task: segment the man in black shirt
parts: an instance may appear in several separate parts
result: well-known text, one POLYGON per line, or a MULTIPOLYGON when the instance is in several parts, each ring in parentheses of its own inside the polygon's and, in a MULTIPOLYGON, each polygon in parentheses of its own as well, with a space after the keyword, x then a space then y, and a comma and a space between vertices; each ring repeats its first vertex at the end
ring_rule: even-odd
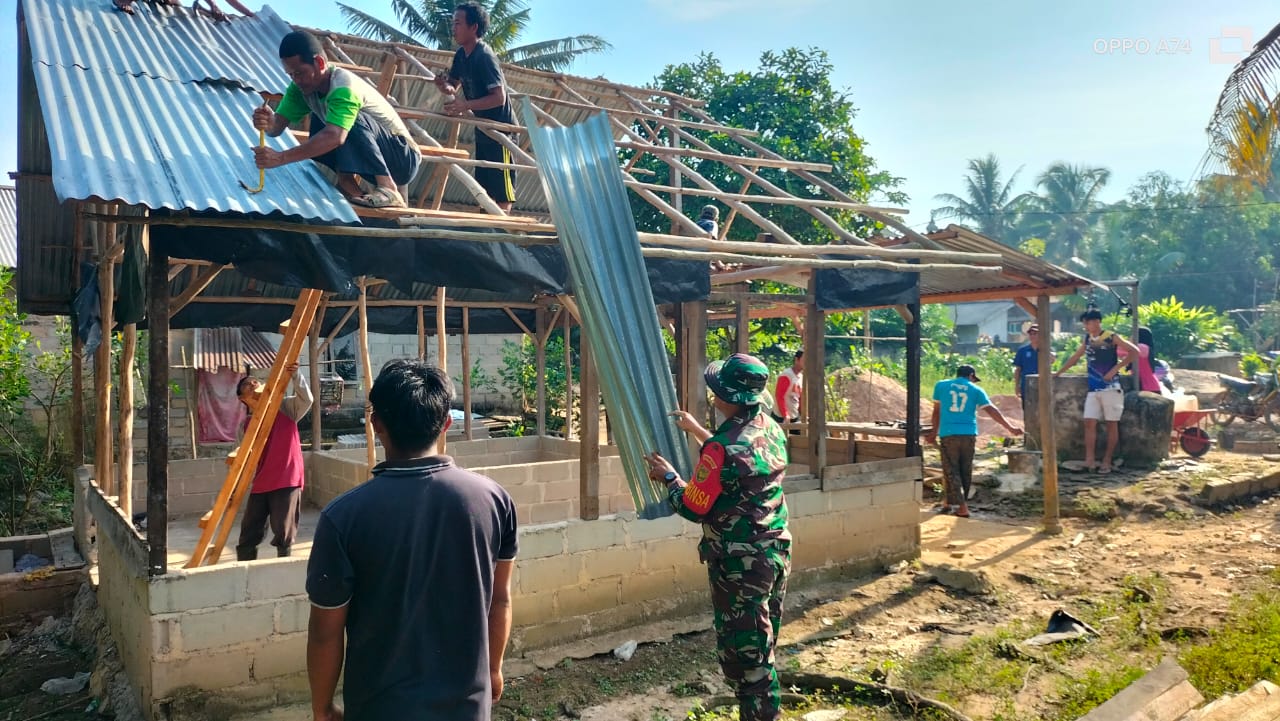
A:
MULTIPOLYGON (((449 115, 462 115, 469 111, 480 118, 507 124, 513 124, 511 106, 505 90, 505 80, 498 57, 487 43, 481 40, 488 28, 489 18, 487 11, 477 3, 465 3, 456 7, 453 22, 454 40, 459 45, 447 76, 437 74, 434 81, 442 93, 455 96, 460 88, 464 97, 447 102, 443 110, 449 115)), ((475 178, 491 198, 505 211, 509 212, 516 201, 511 169, 507 167, 476 167, 475 178)), ((475 160, 511 163, 511 156, 507 148, 486 134, 496 130, 475 127, 475 160)))
POLYGON ((373 469, 373 479, 330 502, 320 516, 308 567, 306 589, 312 604, 308 634, 307 662, 315 720, 325 721, 367 721, 426 717, 438 721, 486 721, 503 688, 501 666, 511 627, 510 582, 517 548, 516 509, 511 497, 493 480, 458 468, 450 458, 439 454, 439 443, 447 431, 453 383, 442 371, 419 361, 393 360, 384 366, 369 392, 373 426, 386 452, 386 461, 373 469), (335 692, 345 654, 344 712, 334 705, 335 692))

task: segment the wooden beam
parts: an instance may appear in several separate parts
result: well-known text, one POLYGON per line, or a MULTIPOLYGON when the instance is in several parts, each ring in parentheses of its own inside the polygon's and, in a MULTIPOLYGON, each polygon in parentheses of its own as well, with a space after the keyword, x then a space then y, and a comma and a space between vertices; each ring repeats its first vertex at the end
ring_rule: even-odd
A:
MULTIPOLYGON (((96 479, 103 493, 115 496, 112 420, 111 366, 114 319, 113 309, 114 291, 114 261, 99 262, 98 275, 100 299, 101 339, 95 358, 96 421, 95 460, 96 479)), ((107 256, 106 248, 114 243, 115 227, 114 223, 106 223, 100 235, 99 244, 100 255, 107 256)))
POLYGON ((580 519, 585 520, 597 520, 600 516, 600 390, 598 373, 588 336, 585 332, 580 332, 581 389, 580 408, 581 429, 580 456, 580 519))
POLYGON ((866 204, 817 198, 808 198, 762 194, 746 194, 746 190, 754 183, 749 177, 737 193, 710 190, 699 188, 679 188, 653 183, 647 183, 640 181, 624 180, 624 185, 632 189, 647 189, 655 192, 672 193, 679 191, 687 195, 711 198, 717 200, 729 200, 761 203, 765 204, 861 211, 865 209, 877 210, 883 212, 907 213, 906 209, 870 206, 866 204))
MULTIPOLYGON (((448 165, 449 176, 458 180, 466 189, 476 203, 487 213, 504 218, 508 214, 492 200, 471 174, 456 165, 448 165)), ((415 136, 415 140, 420 144, 424 144, 433 147, 439 147, 444 145, 438 141, 419 124, 406 120, 406 125, 415 136)), ((460 118, 449 118, 453 120, 464 120, 460 118)))
POLYGON ((473 440, 472 404, 470 338, 469 309, 462 308, 462 329, 461 352, 463 392, 464 436, 465 440, 473 440))
POLYGON ((190 267, 188 263, 184 262, 176 262, 171 265, 168 274, 168 280, 171 282, 181 274, 185 270, 190 267))
POLYGON ((358 300, 359 332, 359 349, 363 379, 362 387, 366 401, 364 405, 364 422, 366 434, 367 451, 366 456, 368 468, 372 469, 376 464, 376 450, 375 443, 376 439, 372 422, 372 414, 367 401, 374 379, 369 350, 368 333, 367 292, 367 280, 364 276, 357 280, 359 292, 358 300))
MULTIPOLYGON (((437 147, 426 145, 419 145, 418 149, 420 154, 425 158, 430 157, 434 158, 438 157, 449 158, 464 160, 471 158, 471 153, 465 149, 442 146, 437 147)), ((290 134, 300 143, 305 142, 310 138, 310 133, 298 130, 289 130, 290 134)))
POLYGON ((310 411, 311 415, 312 453, 323 451, 322 434, 322 425, 323 405, 321 401, 320 364, 320 334, 321 326, 326 310, 325 304, 321 303, 309 330, 308 337, 308 381, 312 396, 314 400, 310 411))
POLYGON ((563 319, 564 345, 564 356, 566 383, 565 396, 565 423, 564 438, 572 441, 573 435, 572 415, 574 394, 573 387, 572 351, 571 336, 571 313, 562 313, 563 319))
MULTIPOLYGON (((775 280, 787 282, 795 285, 798 280, 796 276, 802 274, 807 277, 808 271, 794 267, 764 266, 765 267, 749 268, 744 270, 713 274, 710 281, 712 286, 734 285, 753 280, 775 280)), ((807 286, 807 278, 803 284, 807 286)))
POLYGON ((400 58, 394 52, 386 52, 383 56, 383 61, 376 86, 378 93, 384 97, 390 94, 400 62, 400 58))
POLYGON ((416 309, 418 350, 418 361, 425 361, 426 357, 425 317, 425 305, 419 304, 416 309))
POLYGON ((446 287, 438 287, 436 299, 436 324, 437 346, 437 365, 441 371, 447 374, 448 370, 446 312, 446 287))
POLYGON ((999 289, 922 294, 922 302, 927 304, 972 302, 990 300, 1013 300, 1017 298, 1028 298, 1043 295, 1055 296, 1060 295, 1071 295, 1086 284, 1037 289, 1025 288, 1015 288, 999 289))
POLYGON ((635 150, 661 156, 689 157, 722 162, 740 164, 746 167, 807 170, 822 172, 832 172, 832 166, 828 164, 759 157, 733 155, 720 152, 687 148, 674 148, 645 143, 620 140, 615 142, 618 148, 635 150))
MULTIPOLYGON (((622 119, 650 119, 659 114, 658 111, 643 112, 588 103, 570 101, 560 98, 528 93, 513 92, 508 95, 514 97, 526 96, 532 100, 544 104, 550 104, 591 113, 603 111, 611 116, 616 116, 622 119)), ((722 132, 731 129, 750 137, 759 137, 760 133, 752 130, 733 128, 715 123, 683 120, 678 120, 683 127, 710 132, 722 132)))
MULTIPOLYGON (((1059 534, 1062 530, 1059 514, 1058 466, 1054 405, 1054 378, 1052 370, 1052 354, 1048 352, 1038 353, 1038 373, 1037 384, 1040 445, 1042 454, 1043 508, 1043 528, 1046 533, 1059 534)), ((1036 317, 1041 329, 1042 338, 1049 338, 1052 325, 1050 297, 1042 294, 1037 300, 1037 310, 1036 317)))
POLYGON ((172 301, 170 309, 170 319, 178 313, 197 296, 207 288, 227 265, 214 265, 206 268, 172 301))
POLYGON ((147 482, 147 519, 148 573, 152 576, 164 575, 167 571, 168 539, 169 391, 169 308, 168 257, 161 245, 152 242, 149 254, 147 303, 148 331, 147 482))
POLYGON ((707 332, 707 301, 693 301, 680 304, 682 338, 684 345, 682 378, 685 385, 685 405, 684 409, 705 425, 711 421, 711 409, 707 401, 703 372, 707 364, 706 340, 707 332))
POLYGON ((704 238, 692 238, 683 236, 641 233, 640 241, 647 245, 713 252, 727 252, 758 256, 796 257, 845 256, 899 260, 916 259, 952 263, 993 263, 992 272, 1005 273, 998 265, 1002 259, 999 254, 908 249, 896 249, 840 244, 802 245, 788 245, 748 241, 727 241, 704 238))
POLYGON ((533 333, 514 313, 511 308, 505 307, 503 309, 516 326, 526 335, 533 335, 533 333))
POLYGON ((1024 310, 1031 314, 1034 319, 1038 312, 1036 305, 1026 298, 1015 298, 1014 303, 1024 310))
POLYGON ((812 268, 870 268, 910 273, 926 270, 957 270, 969 273, 980 273, 999 274, 1000 267, 940 262, 918 263, 908 263, 874 259, 862 260, 852 260, 799 257, 795 258, 680 249, 644 247, 641 252, 644 257, 668 258, 695 261, 712 261, 719 260, 724 262, 812 268))
POLYGON ((749 336, 750 306, 749 302, 745 300, 738 300, 736 304, 735 313, 735 352, 742 353, 749 353, 750 340, 749 336))
POLYGON ((544 307, 539 307, 535 312, 535 326, 536 332, 533 337, 535 345, 535 365, 536 379, 535 402, 535 420, 536 434, 541 437, 546 435, 546 343, 548 335, 554 327, 555 318, 548 318, 548 310, 544 307))
POLYGON ((895 305, 893 308, 906 324, 910 324, 914 322, 915 315, 909 306, 905 305, 895 305))
MULTIPOLYGON (((134 387, 134 375, 137 340, 137 324, 130 323, 124 326, 122 348, 119 364, 120 412, 120 420, 118 430, 119 469, 118 496, 118 505, 126 518, 132 518, 133 510, 132 497, 133 479, 134 387)), ((195 419, 193 414, 189 414, 188 420, 194 425, 195 419)))
POLYGON ((352 304, 338 322, 317 350, 317 355, 322 355, 337 336, 348 321, 355 313, 357 309, 357 304, 352 304))
POLYGON ((804 329, 802 333, 805 367, 804 392, 806 396, 806 404, 810 450, 810 473, 820 475, 827 464, 827 418, 825 378, 825 314, 817 306, 816 280, 811 278, 807 289, 809 300, 805 310, 804 329))

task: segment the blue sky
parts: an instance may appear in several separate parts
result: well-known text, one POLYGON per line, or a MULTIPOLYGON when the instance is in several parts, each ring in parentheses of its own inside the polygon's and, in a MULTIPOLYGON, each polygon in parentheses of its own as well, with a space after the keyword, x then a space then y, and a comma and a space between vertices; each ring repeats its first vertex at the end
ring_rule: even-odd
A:
MULTIPOLYGON (((1107 200, 1117 199, 1143 174, 1158 169, 1184 180, 1194 173, 1205 148, 1204 127, 1236 54, 1280 21, 1276 5, 1258 0, 1089 0, 1081 3, 975 2, 860 2, 852 0, 794 0, 788 3, 759 0, 532 0, 531 40, 586 32, 601 35, 614 44, 612 52, 580 61, 572 72, 632 84, 647 83, 668 64, 692 60, 701 52, 715 53, 729 69, 752 69, 762 52, 795 46, 824 48, 835 64, 835 84, 849 90, 859 111, 856 126, 880 167, 905 178, 913 226, 926 224, 937 192, 961 192, 966 160, 993 151, 1010 171, 1023 167, 1018 190, 1029 189, 1039 171, 1057 160, 1110 167, 1113 173, 1107 200)), ((0 50, 0 171, 16 170, 16 0, 0 0, 0 50)), ((337 8, 325 0, 277 0, 269 4, 288 21, 342 30, 337 8)), ((389 18, 389 2, 354 0, 353 4, 389 18)))

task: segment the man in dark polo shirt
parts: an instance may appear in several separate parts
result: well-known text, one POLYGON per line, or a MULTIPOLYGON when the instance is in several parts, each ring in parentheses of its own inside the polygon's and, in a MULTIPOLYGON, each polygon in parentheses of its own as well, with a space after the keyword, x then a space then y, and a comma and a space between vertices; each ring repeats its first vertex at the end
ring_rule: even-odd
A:
POLYGON ((511 497, 494 480, 458 468, 450 458, 439 454, 439 443, 447 431, 453 383, 441 370, 418 361, 394 360, 385 365, 368 393, 374 428, 388 459, 373 469, 373 479, 333 500, 320 515, 309 562, 306 589, 312 604, 306 654, 315 720, 377 721, 426 718, 436 721, 486 721, 503 688, 501 665, 511 626, 510 582, 517 548, 516 511, 511 497), (345 636, 344 712, 334 705, 335 688, 344 665, 345 636))
MULTIPOLYGON (((489 25, 488 12, 477 3, 468 2, 457 6, 453 18, 454 41, 459 45, 447 76, 437 73, 435 82, 440 91, 447 95, 455 95, 461 89, 463 96, 445 104, 444 111, 451 115, 462 115, 469 111, 479 118, 513 125, 513 116, 499 59, 490 46, 482 40, 489 25)), ((512 173, 509 167, 476 167, 475 179, 502 209, 509 212, 514 205, 515 197, 512 173)), ((510 151, 477 126, 475 130, 475 160, 511 163, 510 151)))

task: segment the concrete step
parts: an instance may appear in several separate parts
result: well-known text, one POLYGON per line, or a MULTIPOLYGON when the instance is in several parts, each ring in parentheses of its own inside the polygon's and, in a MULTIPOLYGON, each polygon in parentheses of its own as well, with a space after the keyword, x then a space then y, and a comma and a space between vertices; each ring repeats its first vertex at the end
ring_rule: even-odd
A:
POLYGON ((1225 696, 1212 702, 1204 707, 1183 717, 1180 721, 1280 721, 1280 686, 1267 681, 1260 681, 1248 690, 1233 696, 1225 696))
POLYGON ((1188 673, 1171 657, 1161 662, 1158 666, 1110 699, 1084 716, 1078 721, 1177 721, 1204 702, 1203 696, 1188 682, 1188 673))
POLYGON ((296 704, 284 706, 278 706, 268 711, 256 711, 251 713, 239 714, 228 717, 226 721, 311 721, 313 717, 310 704, 296 704))

